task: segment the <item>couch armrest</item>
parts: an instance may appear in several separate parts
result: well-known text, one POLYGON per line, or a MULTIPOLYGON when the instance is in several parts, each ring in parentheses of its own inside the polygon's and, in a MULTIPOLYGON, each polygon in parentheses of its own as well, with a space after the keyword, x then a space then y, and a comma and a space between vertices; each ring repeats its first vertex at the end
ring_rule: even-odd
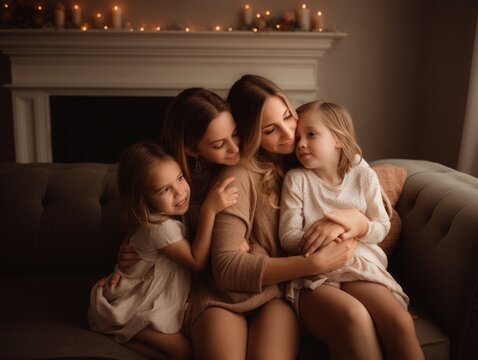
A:
POLYGON ((394 159, 388 159, 373 163, 386 163, 405 167, 408 172, 408 177, 396 208, 403 221, 401 238, 391 260, 391 270, 397 277, 411 297, 421 310, 451 337, 451 359, 478 359, 478 297, 477 293, 478 277, 478 179, 439 164, 426 161, 394 159))

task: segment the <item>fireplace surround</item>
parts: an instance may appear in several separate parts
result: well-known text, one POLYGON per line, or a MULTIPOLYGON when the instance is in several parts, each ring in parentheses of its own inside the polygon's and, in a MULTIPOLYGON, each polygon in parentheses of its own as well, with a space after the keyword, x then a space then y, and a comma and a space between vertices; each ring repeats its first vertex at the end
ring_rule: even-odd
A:
POLYGON ((51 117, 50 96, 90 96, 168 97, 177 95, 182 89, 193 86, 202 86, 225 96, 232 83, 245 73, 260 74, 273 80, 286 91, 294 105, 316 98, 319 88, 318 79, 320 59, 337 39, 343 38, 347 34, 336 32, 270 32, 256 33, 239 31, 229 32, 217 32, 209 31, 188 33, 177 31, 141 32, 91 30, 84 32, 77 30, 51 31, 38 30, 0 30, 0 50, 11 59, 11 84, 7 84, 12 96, 15 154, 17 162, 52 162, 51 117))

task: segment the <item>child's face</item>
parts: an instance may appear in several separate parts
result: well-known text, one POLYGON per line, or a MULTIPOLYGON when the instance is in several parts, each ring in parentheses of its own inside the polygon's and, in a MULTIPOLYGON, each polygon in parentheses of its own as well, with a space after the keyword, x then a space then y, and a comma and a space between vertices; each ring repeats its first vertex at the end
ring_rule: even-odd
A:
POLYGON ((231 114, 227 111, 218 114, 220 115, 210 122, 206 131, 198 146, 198 154, 210 162, 221 165, 231 166, 236 164, 240 161, 239 144, 239 138, 236 129, 236 124, 231 114))
POLYGON ((289 154, 293 153, 295 146, 295 133, 297 125, 297 120, 292 114, 287 106, 281 98, 276 96, 270 96, 265 102, 263 108, 261 122, 261 147, 270 153, 277 154, 289 154))
POLYGON ((301 114, 298 121, 296 155, 299 160, 306 169, 319 169, 336 168, 340 158, 340 145, 322 119, 320 114, 311 111, 301 114))
POLYGON ((177 215, 184 215, 187 211, 189 207, 190 195, 190 188, 178 164, 172 159, 157 161, 154 166, 150 170, 146 180, 146 200, 149 206, 156 212, 172 216, 177 215))

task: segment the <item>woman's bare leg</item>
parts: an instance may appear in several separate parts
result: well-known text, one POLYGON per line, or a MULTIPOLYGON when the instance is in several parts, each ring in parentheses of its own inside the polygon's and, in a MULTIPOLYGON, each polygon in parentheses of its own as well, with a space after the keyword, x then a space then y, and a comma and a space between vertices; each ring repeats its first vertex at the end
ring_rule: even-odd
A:
POLYGON ((195 360, 221 360, 225 359, 232 360, 243 360, 246 358, 247 340, 247 322, 243 315, 234 313, 218 307, 211 307, 204 311, 196 321, 192 330, 192 338, 195 355, 195 360))
POLYGON ((324 284, 314 290, 301 289, 299 301, 299 308, 300 316, 305 328, 311 335, 325 343, 329 349, 331 359, 365 359, 369 360, 382 358, 380 346, 372 319, 366 308, 356 299, 339 288, 324 284))
POLYGON ((150 328, 147 328, 142 330, 133 337, 133 342, 130 342, 127 346, 134 350, 143 354, 153 359, 166 359, 189 360, 193 358, 193 352, 191 344, 184 335, 179 332, 166 334, 157 331, 150 328))
POLYGON ((389 290, 380 284, 363 281, 356 281, 342 284, 343 290, 350 294, 360 301, 368 310, 371 315, 384 348, 385 355, 387 359, 425 359, 416 335, 413 320, 409 313, 399 302, 389 290))
POLYGON ((296 359, 298 354, 299 346, 299 326, 297 317, 291 306, 281 299, 274 299, 256 310, 249 320, 249 330, 247 356, 247 360, 265 360, 296 359))

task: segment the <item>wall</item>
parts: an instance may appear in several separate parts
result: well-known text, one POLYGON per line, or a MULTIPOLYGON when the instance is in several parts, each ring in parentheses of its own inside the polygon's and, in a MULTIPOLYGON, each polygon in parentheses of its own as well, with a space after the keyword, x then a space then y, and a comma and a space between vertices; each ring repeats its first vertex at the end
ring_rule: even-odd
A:
MULTIPOLYGON (((452 167, 456 167, 464 113, 475 22, 470 15, 477 7, 472 0, 412 0, 394 1, 372 0, 324 0, 320 1, 274 0, 239 1, 234 3, 218 0, 135 1, 122 0, 115 3, 123 7, 126 19, 135 26, 144 25, 150 26, 177 23, 200 29, 209 28, 216 24, 239 27, 240 11, 244 3, 249 3, 260 12, 270 8, 273 15, 282 13, 286 10, 298 8, 303 1, 313 10, 320 8, 324 13, 326 27, 346 32, 349 36, 337 42, 321 61, 319 80, 321 97, 344 104, 351 111, 366 158, 370 160, 389 157, 420 158, 441 162, 452 167), (437 133, 430 137, 432 130, 437 133)), ((111 8, 113 0, 77 0, 92 12, 111 8)), ((1 131, 0 143, 7 142, 8 135, 1 131)), ((5 103, 5 92, 0 92, 0 103, 5 103)), ((0 75, 6 71, 5 65, 0 63, 0 75)), ((0 113, 3 123, 6 115, 2 106, 0 113)), ((0 160, 7 158, 0 153, 0 160)), ((49 3, 54 5, 56 0, 49 3)))

